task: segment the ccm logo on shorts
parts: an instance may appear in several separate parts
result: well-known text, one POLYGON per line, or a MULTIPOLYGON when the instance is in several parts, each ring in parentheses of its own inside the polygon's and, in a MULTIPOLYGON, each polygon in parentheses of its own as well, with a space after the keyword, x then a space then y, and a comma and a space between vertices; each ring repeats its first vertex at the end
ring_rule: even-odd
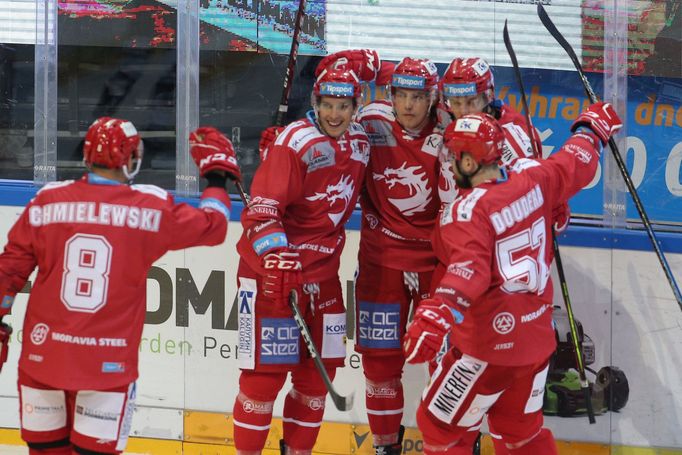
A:
POLYGON ((299 362, 299 337, 300 333, 293 318, 264 318, 261 320, 260 343, 260 363, 265 364, 290 364, 299 362))
POLYGON ((392 303, 388 304, 359 301, 359 308, 358 324, 359 334, 359 346, 369 348, 378 348, 399 349, 401 345, 399 325, 400 325, 400 303, 392 303))

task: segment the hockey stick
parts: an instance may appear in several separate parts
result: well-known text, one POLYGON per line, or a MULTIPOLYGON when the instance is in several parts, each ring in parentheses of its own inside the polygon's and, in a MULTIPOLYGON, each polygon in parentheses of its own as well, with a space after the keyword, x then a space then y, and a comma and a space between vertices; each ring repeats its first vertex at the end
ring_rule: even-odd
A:
MULTIPOLYGON (((613 138, 609 138, 609 144, 614 158, 641 219, 671 288, 680 309, 682 309, 682 295, 663 252, 660 246, 645 210, 616 144, 613 138)), ((592 103, 598 102, 598 99, 583 71, 577 56, 571 46, 555 26, 542 5, 538 2, 537 9, 537 13, 542 23, 548 31, 566 52, 573 63, 583 84, 586 93, 592 103)))
POLYGON ((275 126, 281 126, 284 124, 285 116, 288 110, 288 104, 298 52, 299 42, 299 36, 302 25, 305 7, 306 5, 306 0, 299 0, 299 5, 296 17, 295 24, 290 51, 289 53, 288 64, 283 85, 283 91, 276 117, 275 126))
POLYGON ((249 205, 250 199, 248 195, 246 193, 240 181, 234 180, 234 183, 239 193, 241 198, 244 205, 244 210, 249 205))
POLYGON ((298 306, 298 294, 296 290, 292 290, 289 295, 288 302, 293 314, 296 323, 312 359, 318 371, 322 378, 332 400, 337 409, 341 411, 347 411, 352 408, 354 399, 354 392, 347 396, 342 396, 336 391, 320 357, 319 353, 312 339, 312 337, 298 306))
MULTIPOLYGON (((580 383, 586 403, 587 410, 587 414, 590 424, 596 423, 591 398, 591 394, 588 380, 586 376, 584 361, 578 338, 578 333, 574 317, 569 293, 558 243, 556 233, 552 225, 552 242, 563 299, 568 316, 571 338, 579 374, 580 383)), ((514 70, 517 84, 519 88, 528 131, 535 158, 542 158, 540 151, 536 149, 536 144, 532 134, 533 128, 524 87, 517 58, 509 36, 507 21, 505 20, 503 35, 505 46, 510 56, 514 70)))

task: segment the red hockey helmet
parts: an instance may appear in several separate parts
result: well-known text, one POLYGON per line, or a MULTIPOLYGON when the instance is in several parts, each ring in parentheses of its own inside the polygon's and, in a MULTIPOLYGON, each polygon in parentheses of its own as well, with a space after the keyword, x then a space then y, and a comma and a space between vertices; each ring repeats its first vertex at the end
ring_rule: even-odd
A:
POLYGON ((401 88, 430 91, 436 88, 438 83, 438 77, 436 65, 428 59, 414 59, 406 56, 396 67, 393 72, 391 83, 392 88, 401 88))
POLYGON ((463 153, 467 152, 481 165, 491 164, 500 160, 503 150, 505 137, 501 127, 491 115, 483 113, 465 115, 449 124, 444 133, 444 143, 449 152, 454 154, 456 160, 460 161, 463 153))
POLYGON ((492 72, 487 62, 481 58, 455 58, 449 65, 440 82, 440 89, 444 98, 470 96, 490 91, 489 95, 492 101, 494 86, 494 80, 492 72))
POLYGON ((313 94, 318 97, 323 96, 359 98, 361 95, 361 87, 360 82, 356 74, 351 70, 344 67, 334 68, 330 67, 325 69, 320 73, 315 82, 313 88, 313 94))
POLYGON ((112 169, 122 168, 127 165, 130 156, 140 161, 142 157, 142 143, 139 135, 133 124, 126 120, 107 117, 101 117, 94 121, 87 131, 83 148, 84 161, 89 165, 95 165, 112 169))

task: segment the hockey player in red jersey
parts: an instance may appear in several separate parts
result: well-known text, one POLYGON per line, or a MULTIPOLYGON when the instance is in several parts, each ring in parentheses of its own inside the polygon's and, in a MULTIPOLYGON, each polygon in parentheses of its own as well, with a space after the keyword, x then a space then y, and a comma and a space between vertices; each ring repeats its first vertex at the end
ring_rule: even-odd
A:
MULTIPOLYGON (((505 134, 505 145, 501 160, 507 164, 520 157, 533 157, 533 149, 525 118, 510 106, 495 98, 493 74, 487 62, 481 58, 455 58, 447 68, 440 83, 440 88, 442 100, 452 117, 456 119, 464 115, 482 112, 492 115, 502 127, 505 134)), ((541 151, 541 141, 533 127, 532 132, 536 150, 541 151)))
POLYGON ((467 433, 478 429, 484 415, 501 437, 507 454, 557 454, 551 431, 543 428, 542 406, 545 380, 549 359, 555 348, 555 335, 551 320, 553 290, 550 276, 552 208, 564 202, 591 181, 596 171, 602 146, 623 125, 610 104, 597 103, 579 115, 571 128, 574 134, 558 152, 545 161, 524 159, 516 161, 509 169, 497 164, 503 152, 504 133, 493 117, 486 114, 464 115, 448 126, 444 134, 444 144, 451 156, 457 182, 463 193, 444 209, 434 243, 440 261, 447 264, 447 271, 431 298, 421 302, 404 339, 403 349, 408 362, 419 363, 430 361, 440 348, 446 334, 450 334, 455 347, 447 352, 434 373, 417 411, 417 422, 424 438, 424 454, 471 454, 467 433))
POLYGON ((290 371, 293 386, 286 396, 283 413, 284 432, 281 450, 289 454, 311 454, 324 414, 326 387, 304 347, 287 301, 291 289, 299 291, 299 304, 329 374, 333 378, 337 367, 343 366, 346 354, 345 337, 345 309, 338 272, 341 252, 345 243, 344 225, 353 211, 363 179, 369 155, 369 142, 361 126, 351 121, 359 104, 360 84, 355 72, 344 68, 321 70, 314 85, 312 97, 313 110, 304 118, 288 125, 267 148, 267 155, 255 174, 251 189, 252 199, 242 214, 244 233, 237 245, 241 258, 238 272, 239 338, 239 358, 241 371, 238 394, 233 408, 235 445, 239 454, 257 454, 263 449, 270 426, 273 404, 290 371))
POLYGON ((430 239, 436 223, 440 202, 438 193, 439 155, 443 137, 437 126, 435 109, 438 98, 438 77, 435 65, 430 60, 404 58, 395 68, 391 80, 391 99, 372 102, 361 109, 357 119, 365 128, 371 144, 371 155, 364 189, 361 195, 362 219, 358 272, 355 285, 357 333, 356 350, 362 354, 363 371, 366 379, 366 407, 376 454, 402 454, 402 439, 403 389, 401 381, 404 363, 401 345, 411 303, 427 297, 434 268, 437 262, 430 239))
MULTIPOLYGON (((217 245, 224 241, 229 217, 230 201, 225 190, 227 177, 239 180, 241 176, 232 145, 221 133, 212 128, 200 128, 191 135, 191 155, 209 182, 197 209, 185 204, 176 204, 166 190, 150 185, 128 185, 139 169, 142 158, 141 138, 131 122, 119 119, 104 117, 95 121, 86 134, 83 152, 88 171, 80 180, 51 183, 44 186, 30 202, 8 234, 8 241, 0 258, 0 318, 10 312, 14 298, 37 266, 38 272, 31 290, 23 326, 24 338, 19 366, 18 381, 22 438, 28 443, 30 455, 120 454, 126 446, 135 400, 135 382, 138 375, 138 351, 146 310, 146 276, 153 262, 169 251, 200 245, 217 245)), ((6 325, 0 323, 0 334, 7 331, 6 325)))

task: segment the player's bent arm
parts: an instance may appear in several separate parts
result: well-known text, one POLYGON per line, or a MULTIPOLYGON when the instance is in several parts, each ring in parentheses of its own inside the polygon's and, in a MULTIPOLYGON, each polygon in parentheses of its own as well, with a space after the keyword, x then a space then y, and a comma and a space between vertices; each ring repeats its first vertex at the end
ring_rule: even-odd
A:
POLYGON ((287 248, 288 242, 282 221, 286 209, 291 202, 301 197, 303 191, 302 184, 304 177, 302 166, 294 150, 282 144, 276 143, 269 149, 268 157, 257 170, 251 187, 252 191, 252 198, 242 215, 242 223, 248 239, 257 255, 262 258, 268 253, 287 248))
POLYGON ((31 229, 29 221, 29 206, 24 211, 19 219, 11 229, 8 235, 8 241, 0 257, 0 318, 10 311, 15 296, 24 286, 30 275, 37 265, 37 260, 33 250, 31 239, 31 229))
POLYGON ((598 137, 589 131, 578 131, 570 137, 560 150, 542 163, 542 172, 546 174, 551 189, 548 193, 556 196, 556 200, 549 202, 554 206, 567 200, 578 192, 592 180, 597 170, 601 151, 601 144, 598 137))
POLYGON ((207 187, 202 194, 199 204, 199 210, 186 204, 175 204, 169 209, 170 219, 169 224, 164 224, 170 243, 167 249, 174 250, 197 246, 213 246, 222 243, 225 239, 230 213, 231 203, 227 194, 223 188, 213 187, 207 187))

